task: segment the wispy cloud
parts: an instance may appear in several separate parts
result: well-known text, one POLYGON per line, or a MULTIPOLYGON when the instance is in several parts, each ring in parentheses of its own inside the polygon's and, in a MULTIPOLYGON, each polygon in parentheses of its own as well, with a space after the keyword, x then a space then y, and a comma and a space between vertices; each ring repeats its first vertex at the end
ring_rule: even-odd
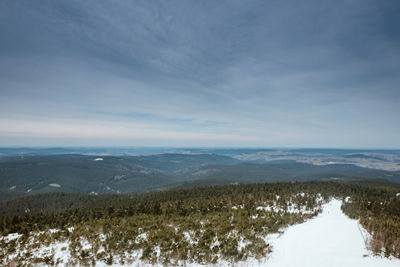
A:
POLYGON ((303 2, 293 1, 137 1, 133 2, 83 1, 7 1, 0 2, 0 145, 14 145, 35 143, 46 144, 46 138, 59 139, 60 145, 68 145, 78 140, 83 144, 96 139, 99 145, 114 144, 109 138, 120 138, 119 144, 141 145, 145 142, 162 145, 170 141, 177 145, 181 144, 249 146, 305 146, 400 147, 399 140, 395 133, 399 132, 398 114, 400 114, 400 62, 399 5, 398 1, 340 1, 330 2, 311 0, 303 2))

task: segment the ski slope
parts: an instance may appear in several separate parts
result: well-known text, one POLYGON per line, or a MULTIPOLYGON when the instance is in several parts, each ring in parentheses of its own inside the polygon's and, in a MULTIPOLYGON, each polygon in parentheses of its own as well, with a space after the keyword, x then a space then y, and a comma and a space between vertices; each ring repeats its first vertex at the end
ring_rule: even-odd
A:
MULTIPOLYGON (((322 214, 304 223, 291 226, 285 229, 284 233, 280 235, 272 235, 265 237, 272 246, 272 253, 266 258, 260 260, 250 259, 244 262, 233 263, 223 262, 208 266, 223 267, 233 266, 238 267, 400 267, 400 259, 373 256, 366 248, 364 239, 368 238, 368 233, 358 224, 357 220, 352 220, 342 213, 341 208, 341 201, 335 199, 324 205, 322 214)), ((186 265, 192 267, 202 267, 205 265, 195 264, 186 265)), ((139 266, 146 266, 151 267, 151 265, 136 265, 139 266)))
MULTIPOLYGON (((286 228, 282 234, 276 234, 265 236, 266 241, 272 246, 272 253, 265 257, 259 260, 252 258, 246 260, 246 261, 234 263, 221 260, 216 264, 209 264, 206 266, 225 267, 231 266, 242 267, 341 267, 393 267, 400 267, 400 260, 393 258, 386 258, 374 256, 366 249, 366 245, 364 239, 368 239, 368 233, 360 226, 356 220, 350 219, 340 211, 341 201, 334 199, 323 206, 323 212, 316 217, 301 224, 297 224, 286 228)), ((57 242, 48 247, 42 247, 37 249, 34 253, 39 256, 46 255, 51 251, 55 254, 55 259, 62 259, 63 263, 56 266, 65 266, 70 257, 70 253, 62 248, 68 246, 68 242, 57 242)), ((140 260, 140 253, 133 258, 138 258, 134 262, 126 263, 115 263, 111 265, 117 267, 131 266, 142 267, 162 267, 162 264, 153 264, 145 263, 140 260)), ((204 267, 205 265, 187 262, 181 264, 190 267, 204 267)), ((101 267, 111 266, 99 260, 94 266, 101 267)), ((11 240, 19 237, 19 234, 11 234, 6 237, 11 240)), ((43 263, 35 266, 48 266, 43 263)))
POLYGON ((400 260, 396 259, 390 259, 373 256, 367 249, 364 241, 363 232, 357 221, 350 219, 341 212, 341 202, 337 200, 333 200, 324 206, 323 213, 307 222, 289 227, 281 236, 271 240, 273 251, 269 259, 259 266, 282 267, 291 267, 295 266, 300 267, 337 267, 342 266, 383 267, 400 266, 400 260))

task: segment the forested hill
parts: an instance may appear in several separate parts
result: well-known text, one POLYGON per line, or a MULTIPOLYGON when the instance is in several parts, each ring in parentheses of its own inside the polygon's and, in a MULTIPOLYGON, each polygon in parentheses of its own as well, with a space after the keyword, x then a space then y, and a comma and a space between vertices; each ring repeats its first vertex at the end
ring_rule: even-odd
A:
POLYGON ((184 170, 188 168, 197 167, 209 164, 233 164, 239 161, 225 156, 209 155, 161 154, 146 156, 122 156, 118 157, 110 156, 62 155, 17 157, 11 157, 0 162, 0 190, 8 191, 8 195, 20 195, 24 193, 59 192, 76 192, 98 194, 112 193, 143 192, 153 190, 180 181, 175 172, 184 170))
POLYGON ((140 193, 171 188, 178 188, 182 185, 190 187, 194 186, 219 185, 239 183, 298 181, 352 179, 380 179, 399 184, 400 178, 400 172, 365 168, 349 164, 338 164, 316 165, 291 161, 274 161, 262 163, 249 162, 222 155, 206 154, 159 154, 144 156, 99 156, 77 155, 63 155, 31 156, 2 158, 0 165, 0 201, 31 194, 49 192, 70 192, 92 194, 140 193))
POLYGON ((184 174, 188 181, 196 178, 209 179, 213 178, 224 179, 239 182, 271 182, 304 181, 349 178, 351 177, 385 179, 389 181, 400 183, 400 172, 379 170, 378 169, 364 168, 349 164, 340 164, 316 165, 291 161, 273 161, 266 163, 256 163, 242 162, 238 164, 230 165, 215 165, 201 166, 195 169, 192 169, 184 174))

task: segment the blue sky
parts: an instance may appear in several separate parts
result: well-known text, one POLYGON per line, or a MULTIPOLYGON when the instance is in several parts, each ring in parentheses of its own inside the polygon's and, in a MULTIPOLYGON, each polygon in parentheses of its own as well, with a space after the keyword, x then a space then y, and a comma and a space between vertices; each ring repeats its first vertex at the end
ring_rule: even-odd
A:
POLYGON ((367 0, 329 1, 320 0, 292 1, 76 1, 17 1, 5 0, 0 2, 0 146, 222 146, 245 147, 335 147, 400 148, 400 2, 367 0))

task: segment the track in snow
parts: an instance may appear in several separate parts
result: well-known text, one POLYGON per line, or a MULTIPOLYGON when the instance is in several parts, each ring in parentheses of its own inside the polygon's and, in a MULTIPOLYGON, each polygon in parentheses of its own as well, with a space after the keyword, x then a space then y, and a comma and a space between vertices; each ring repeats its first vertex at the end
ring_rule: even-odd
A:
POLYGON ((291 226, 279 237, 271 241, 273 250, 270 259, 259 265, 274 267, 303 267, 329 267, 350 266, 355 267, 359 266, 366 267, 383 267, 400 266, 400 260, 396 259, 389 259, 371 256, 365 245, 363 237, 358 227, 358 222, 349 218, 343 214, 340 208, 342 203, 335 199, 324 206, 323 213, 317 217, 302 224, 291 226), (364 255, 370 255, 365 258, 364 255))

